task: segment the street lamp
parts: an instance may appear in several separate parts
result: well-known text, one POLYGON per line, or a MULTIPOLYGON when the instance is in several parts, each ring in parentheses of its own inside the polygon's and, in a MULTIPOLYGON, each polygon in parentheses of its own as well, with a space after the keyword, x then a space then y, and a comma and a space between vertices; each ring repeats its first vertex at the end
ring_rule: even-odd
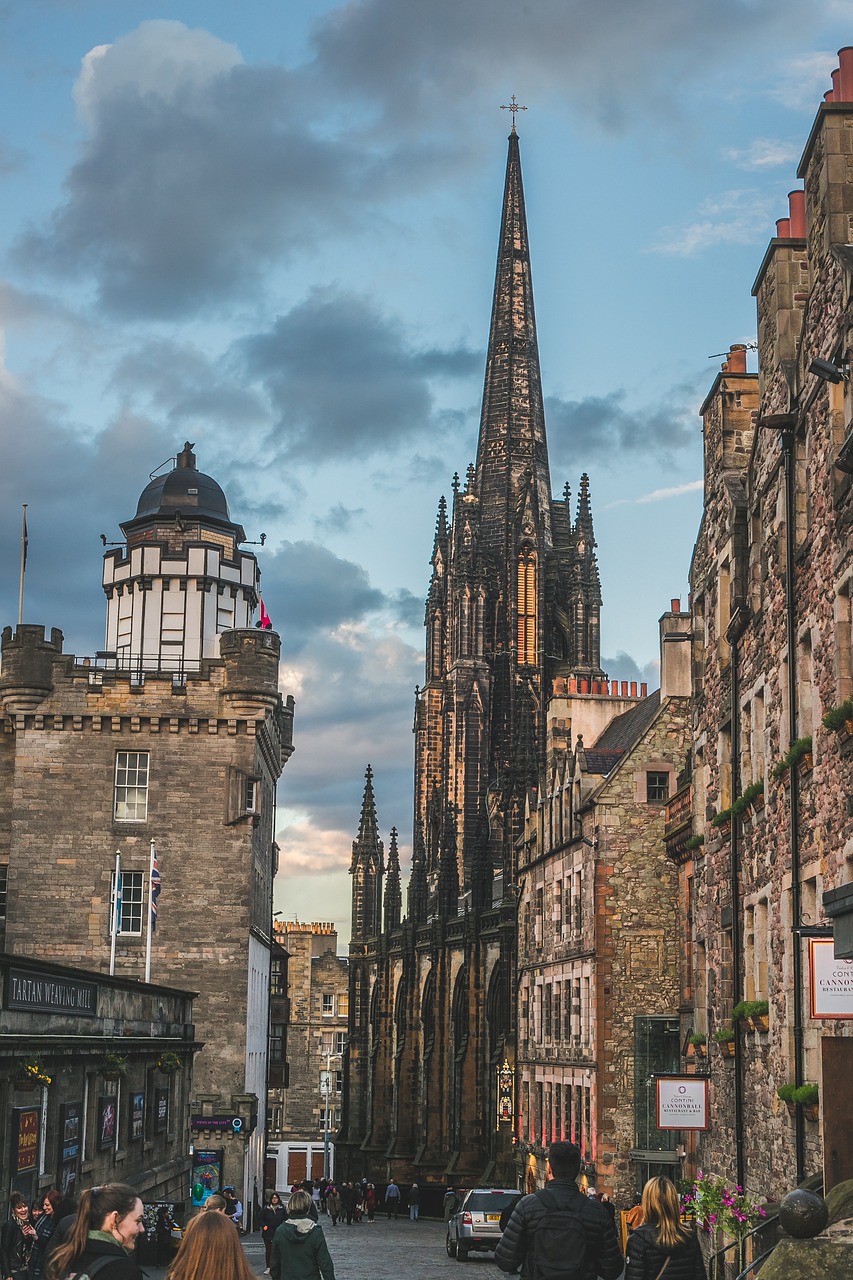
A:
POLYGON ((321 1096, 325 1094, 324 1139, 324 1178, 327 1182, 330 1177, 330 1120, 332 1091, 331 1086, 331 1060, 340 1059, 342 1055, 327 1052, 326 1059, 325 1081, 321 1083, 321 1096))

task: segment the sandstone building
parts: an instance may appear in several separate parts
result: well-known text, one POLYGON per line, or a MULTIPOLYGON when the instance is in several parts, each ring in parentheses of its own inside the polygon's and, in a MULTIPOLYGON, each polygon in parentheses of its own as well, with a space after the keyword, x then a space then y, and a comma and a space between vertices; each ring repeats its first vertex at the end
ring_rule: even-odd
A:
POLYGON ((263 1167, 273 882, 277 853, 273 841, 276 782, 292 750, 293 700, 283 701, 278 689, 279 636, 251 626, 259 589, 259 568, 217 482, 198 470, 191 445, 185 445, 174 468, 145 486, 135 516, 122 525, 123 542, 105 552, 103 581, 107 600, 107 648, 91 659, 63 653, 61 631, 28 625, 3 630, 0 675, 0 854, 8 884, 5 944, 7 952, 105 972, 110 966, 110 906, 117 851, 120 855, 122 899, 114 962, 116 975, 143 980, 149 934, 149 865, 153 841, 162 880, 156 931, 151 934, 151 977, 198 992, 196 1032, 204 1046, 195 1063, 195 1146, 224 1146, 226 1179, 241 1189, 246 1204, 263 1184, 263 1167))
POLYGON ((734 346, 703 406, 706 506, 691 568, 694 716, 691 769, 670 805, 666 843, 682 881, 683 1040, 691 1030, 708 1038, 699 1070, 709 1073, 712 1129, 691 1146, 687 1167, 713 1168, 758 1194, 779 1195, 807 1175, 824 1173, 828 1187, 852 1175, 853 961, 833 952, 833 919, 853 883, 853 820, 851 807, 853 691, 853 398, 849 374, 853 257, 853 49, 844 49, 830 90, 818 111, 799 169, 805 188, 791 193, 789 215, 779 221, 753 286, 758 308, 758 373, 747 372, 745 348, 734 346), (818 1085, 819 1106, 787 1105, 776 1093, 780 1086, 818 1085), (756 1009, 750 1022, 733 1014, 741 1001, 767 1002, 766 1016, 756 1009))
MULTIPOLYGON (((464 486, 454 476, 452 504, 439 503, 426 608, 426 675, 415 705, 414 853, 404 918, 395 834, 386 853, 379 835, 372 774, 368 772, 351 869, 353 880, 349 1041, 345 1064, 345 1106, 337 1147, 344 1176, 427 1184, 515 1183, 519 1060, 517 1056, 517 910, 521 881, 519 853, 531 860, 531 831, 555 785, 562 786, 569 757, 579 762, 577 785, 586 800, 594 774, 581 786, 583 736, 592 745, 612 722, 638 715, 636 736, 624 740, 669 774, 675 768, 678 734, 658 742, 645 689, 611 686, 600 665, 600 587, 588 477, 582 476, 575 508, 567 486, 556 500, 551 491, 518 136, 510 135, 479 440, 464 486)), ((575 839, 580 803, 559 845, 575 839)), ((596 899, 590 890, 582 911, 592 911, 596 899)), ((565 1065, 586 1069, 573 1052, 565 1065)), ((658 975, 661 953, 649 948, 658 975)))
POLYGON ((347 960, 337 955, 337 930, 329 922, 275 922, 275 932, 288 954, 288 1080, 285 1088, 271 1092, 267 1154, 268 1158, 267 1188, 283 1191, 307 1178, 323 1177, 328 1143, 329 1176, 335 1177, 335 1137, 340 1122, 343 1080, 343 1058, 347 1037, 349 988, 347 960))

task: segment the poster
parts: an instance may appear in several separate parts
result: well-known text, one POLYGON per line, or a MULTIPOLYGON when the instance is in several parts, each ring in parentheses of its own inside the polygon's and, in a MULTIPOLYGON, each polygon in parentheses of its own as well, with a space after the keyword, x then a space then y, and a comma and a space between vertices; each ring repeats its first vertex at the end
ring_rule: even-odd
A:
POLYGON ((145 1096, 144 1092, 131 1092, 129 1096, 129 1118, 128 1141, 140 1141, 144 1136, 145 1096))
POLYGON ((38 1158, 40 1127, 40 1108, 22 1108, 17 1110, 17 1132, 15 1140, 15 1172, 20 1173, 36 1170, 38 1158))
POLYGON ((656 1081, 656 1127, 661 1130, 708 1130, 708 1078, 692 1076, 657 1076, 656 1081))
POLYGON ((97 1145, 100 1150, 108 1149, 115 1145, 117 1128, 117 1100, 115 1095, 103 1096, 98 1099, 98 1116, 97 1145))
POLYGON ((193 1208, 202 1206, 210 1196, 219 1192, 222 1188, 224 1148, 212 1150, 198 1150, 194 1151, 191 1178, 191 1196, 193 1208))
POLYGON ((814 1019, 831 1018, 853 1018, 853 960, 835 959, 833 939, 810 939, 809 961, 810 993, 810 1016, 814 1019))
POLYGON ((168 1128, 169 1114, 169 1087, 159 1087, 154 1090, 154 1132, 158 1134, 166 1132, 168 1128))
POLYGON ((61 1195, 70 1197, 75 1195, 80 1161, 83 1119, 82 1114, 82 1102, 77 1101, 60 1105, 58 1130, 59 1138, 58 1167, 57 1186, 61 1195))

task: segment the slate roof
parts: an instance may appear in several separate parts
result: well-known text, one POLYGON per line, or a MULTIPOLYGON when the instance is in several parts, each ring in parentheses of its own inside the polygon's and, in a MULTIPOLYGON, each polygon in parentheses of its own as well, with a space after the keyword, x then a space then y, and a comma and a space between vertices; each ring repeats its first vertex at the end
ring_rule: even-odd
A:
POLYGON ((584 751, 588 773, 606 776, 612 771, 626 752, 636 743, 652 722, 660 707, 660 690, 656 690, 641 702, 614 719, 606 728, 592 747, 584 751))

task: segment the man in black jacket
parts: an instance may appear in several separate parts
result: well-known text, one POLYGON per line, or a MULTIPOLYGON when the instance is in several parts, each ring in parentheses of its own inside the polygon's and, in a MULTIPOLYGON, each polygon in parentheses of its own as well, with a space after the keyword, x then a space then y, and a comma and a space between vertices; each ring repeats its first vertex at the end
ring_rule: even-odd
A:
POLYGON ((576 1277, 580 1280, 618 1280, 622 1273, 623 1261, 613 1226, 605 1208, 597 1201, 583 1196, 576 1182, 581 1162, 581 1150, 570 1142, 556 1142, 550 1146, 547 1167, 547 1187, 541 1192, 522 1197, 515 1208, 495 1252, 495 1261, 502 1271, 512 1273, 520 1267, 524 1280, 552 1280, 558 1274, 576 1277), (553 1246, 564 1229, 566 1248, 558 1271, 548 1265, 547 1252, 536 1247, 537 1232, 553 1246), (550 1213, 551 1219, 543 1231, 543 1224, 550 1213))

